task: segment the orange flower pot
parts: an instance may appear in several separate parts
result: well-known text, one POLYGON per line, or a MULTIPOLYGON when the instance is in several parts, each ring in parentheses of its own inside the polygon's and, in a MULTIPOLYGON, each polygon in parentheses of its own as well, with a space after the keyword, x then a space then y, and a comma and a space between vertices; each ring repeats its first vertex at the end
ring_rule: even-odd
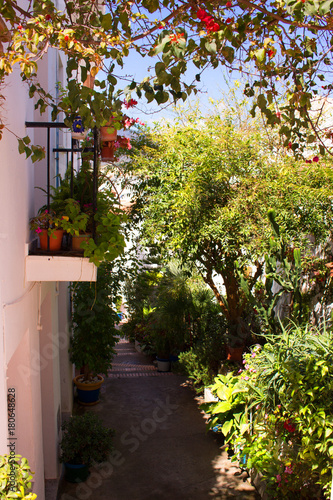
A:
POLYGON ((83 234, 81 235, 73 235, 72 238, 72 250, 83 252, 84 251, 81 247, 81 243, 84 241, 86 242, 90 239, 92 235, 90 234, 83 234))
POLYGON ((228 345, 227 346, 227 359, 230 361, 234 361, 240 363, 242 362, 243 358, 244 347, 243 346, 239 347, 232 347, 228 345))
POLYGON ((113 126, 111 122, 110 121, 107 125, 100 128, 100 137, 101 141, 115 141, 117 138, 117 131, 113 126))
POLYGON ((102 145, 101 150, 101 157, 102 161, 110 161, 114 160, 114 148, 112 143, 108 141, 107 145, 102 145))
MULTIPOLYGON (((62 240, 64 232, 63 230, 54 230, 53 235, 49 237, 49 250, 52 251, 59 251, 61 248, 62 244, 62 240)), ((41 233, 39 233, 40 244, 41 250, 48 250, 48 236, 47 229, 42 229, 41 233)))

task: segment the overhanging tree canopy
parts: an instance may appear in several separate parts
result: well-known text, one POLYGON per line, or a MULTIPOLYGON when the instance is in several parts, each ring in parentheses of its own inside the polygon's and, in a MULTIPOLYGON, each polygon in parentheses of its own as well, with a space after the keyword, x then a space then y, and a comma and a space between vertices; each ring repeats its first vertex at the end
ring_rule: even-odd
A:
POLYGON ((250 96, 255 95, 255 103, 266 116, 269 123, 277 125, 286 142, 296 153, 302 141, 319 141, 322 153, 325 145, 330 150, 332 133, 317 121, 318 114, 314 115, 310 112, 312 100, 316 96, 318 108, 332 96, 332 41, 333 19, 331 10, 333 0, 298 0, 253 2, 249 0, 227 0, 207 2, 163 0, 148 0, 132 2, 105 0, 105 11, 100 10, 100 4, 91 0, 66 0, 61 11, 50 1, 19 4, 14 0, 0 2, 2 52, 0 59, 0 77, 5 78, 11 73, 15 63, 20 65, 22 76, 30 84, 30 95, 39 94, 38 106, 42 112, 49 103, 53 108, 53 118, 62 109, 70 122, 79 113, 88 127, 106 121, 120 109, 122 100, 115 90, 117 82, 116 67, 123 64, 130 50, 135 50, 143 56, 150 56, 155 66, 155 75, 140 82, 134 80, 125 88, 125 99, 128 103, 133 95, 163 104, 169 99, 185 99, 194 89, 194 85, 180 81, 186 72, 188 60, 192 60, 198 69, 196 79, 200 81, 200 73, 208 66, 216 67, 220 64, 249 74, 250 79, 245 91, 250 96), (67 55, 68 94, 57 102, 40 87, 35 78, 38 62, 51 46, 67 55), (94 74, 103 66, 107 76, 96 83, 96 92, 81 86, 89 70, 94 74), (286 99, 282 103, 278 100, 281 93, 286 99))

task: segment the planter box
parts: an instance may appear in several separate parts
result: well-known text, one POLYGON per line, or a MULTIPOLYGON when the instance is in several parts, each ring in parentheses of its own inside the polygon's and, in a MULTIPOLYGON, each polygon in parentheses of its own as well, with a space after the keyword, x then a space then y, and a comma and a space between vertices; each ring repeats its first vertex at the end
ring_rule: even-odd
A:
POLYGON ((54 256, 47 256, 27 255, 25 266, 26 281, 63 281, 67 282, 74 281, 86 281, 93 282, 97 280, 97 267, 86 258, 76 257, 54 256))

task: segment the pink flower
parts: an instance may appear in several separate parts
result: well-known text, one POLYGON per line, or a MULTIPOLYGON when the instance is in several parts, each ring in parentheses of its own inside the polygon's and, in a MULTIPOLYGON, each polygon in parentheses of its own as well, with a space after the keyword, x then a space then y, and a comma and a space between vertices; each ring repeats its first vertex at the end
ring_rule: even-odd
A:
POLYGON ((293 472, 293 471, 292 467, 286 466, 285 469, 285 473, 290 474, 294 473, 293 472))
POLYGON ((42 231, 42 229, 40 228, 38 228, 34 231, 38 234, 40 234, 42 231))
POLYGON ((277 477, 276 478, 277 482, 279 482, 280 484, 281 480, 281 475, 279 474, 275 476, 277 477))

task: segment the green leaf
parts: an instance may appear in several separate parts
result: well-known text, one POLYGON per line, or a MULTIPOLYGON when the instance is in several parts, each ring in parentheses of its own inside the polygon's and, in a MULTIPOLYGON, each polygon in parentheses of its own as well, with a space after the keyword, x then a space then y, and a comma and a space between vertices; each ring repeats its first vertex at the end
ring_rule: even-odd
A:
POLYGON ((224 423, 222 427, 222 432, 224 436, 227 436, 233 426, 233 422, 234 421, 230 420, 224 423))
POLYGON ((234 60, 234 50, 232 47, 228 46, 224 46, 221 51, 223 56, 226 60, 227 62, 232 63, 234 60))
POLYGON ((266 51, 263 47, 262 49, 259 49, 254 52, 256 58, 259 63, 263 62, 265 58, 266 51))
POLYGON ((18 139, 18 150, 20 154, 23 154, 25 151, 25 144, 23 140, 22 139, 18 139))
POLYGON ((110 13, 108 13, 104 15, 103 14, 101 23, 104 30, 108 31, 111 29, 112 25, 112 18, 110 13))
POLYGON ((228 401, 224 401, 216 404, 216 405, 213 412, 214 414, 219 413, 225 413, 231 410, 232 406, 228 401))

